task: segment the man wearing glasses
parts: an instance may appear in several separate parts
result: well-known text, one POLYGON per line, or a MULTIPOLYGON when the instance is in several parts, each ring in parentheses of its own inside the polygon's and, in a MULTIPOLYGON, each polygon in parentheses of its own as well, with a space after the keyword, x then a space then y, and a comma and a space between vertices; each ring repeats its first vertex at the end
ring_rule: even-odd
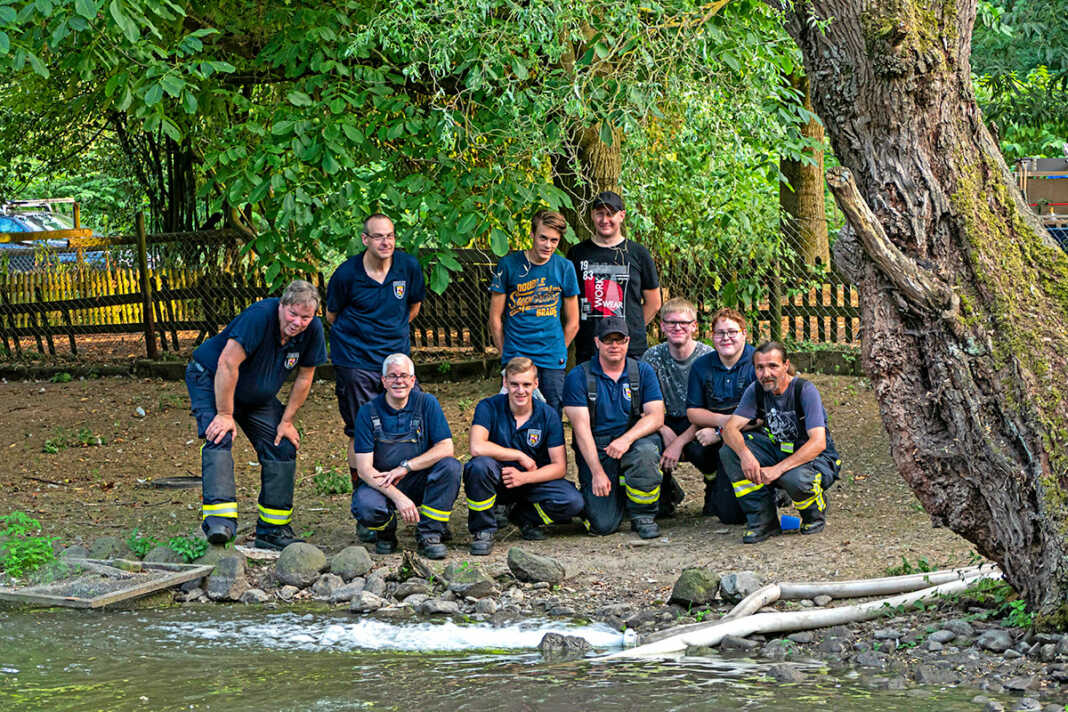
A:
POLYGON ((655 374, 650 366, 627 356, 629 341, 626 322, 619 316, 600 319, 595 340, 597 357, 573 368, 566 377, 564 387, 564 410, 572 426, 580 486, 590 533, 605 536, 617 531, 626 512, 631 521, 631 527, 643 540, 659 537, 659 529, 654 519, 657 513, 661 479, 659 467, 660 443, 658 432, 664 421, 664 403, 655 374))
POLYGON ((682 459, 693 461, 694 453, 700 451, 701 446, 693 440, 697 429, 687 418, 686 403, 690 369, 696 360, 714 350, 710 346, 694 339, 697 328, 696 308, 688 300, 676 297, 665 303, 660 311, 660 328, 665 340, 649 349, 641 359, 653 367, 663 393, 666 411, 664 424, 659 431, 664 446, 660 461, 663 476, 659 506, 659 517, 673 516, 677 505, 683 500, 684 492, 673 477, 673 471, 682 459))
MULTIPOLYGON (((336 393, 345 433, 349 438, 348 463, 355 488, 357 478, 352 441, 354 420, 361 406, 383 390, 379 372, 384 359, 392 353, 410 354, 410 323, 418 314, 425 295, 425 284, 421 268, 415 257, 395 249, 396 239, 393 222, 384 214, 373 214, 365 220, 361 237, 365 250, 349 258, 337 268, 328 283, 325 317, 332 328, 329 334, 330 356, 335 367, 336 393)), ((358 524, 358 533, 361 541, 374 541, 374 536, 358 524)))
POLYGON ((413 389, 415 378, 413 362, 406 354, 395 353, 384 360, 381 373, 384 392, 363 405, 358 412, 355 421, 353 446, 356 469, 360 482, 353 492, 351 509, 353 516, 377 534, 376 554, 394 553, 397 546, 397 517, 416 526, 418 554, 431 559, 443 559, 448 551, 442 541, 460 485, 462 466, 453 455, 452 435, 440 405, 435 396, 413 389))
POLYGON ((696 447, 691 451, 691 461, 705 476, 705 492, 702 512, 704 516, 717 516, 723 523, 740 524, 744 519, 729 478, 722 465, 719 454, 722 443, 721 431, 729 420, 747 387, 756 380, 752 359, 754 348, 747 343, 746 319, 739 311, 723 307, 712 316, 714 351, 700 358, 694 363, 689 376, 686 404, 687 417, 696 429, 695 438, 696 447))

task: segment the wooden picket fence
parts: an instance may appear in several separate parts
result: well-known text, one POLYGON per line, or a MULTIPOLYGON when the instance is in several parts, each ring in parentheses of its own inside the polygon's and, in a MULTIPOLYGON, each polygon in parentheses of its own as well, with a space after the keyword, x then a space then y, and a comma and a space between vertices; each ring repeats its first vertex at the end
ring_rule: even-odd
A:
MULTIPOLYGON (((240 252, 240 238, 230 230, 113 238, 81 249, 98 251, 106 257, 89 262, 60 263, 43 270, 0 272, 0 344, 9 355, 21 355, 26 339, 39 353, 57 354, 57 343, 77 355, 79 341, 91 335, 144 334, 147 355, 155 358, 161 350, 181 351, 216 333, 246 306, 271 294, 262 270, 246 257, 239 263, 222 259, 213 250, 229 249, 231 256, 240 252)), ((491 346, 486 326, 489 303, 488 286, 497 258, 480 250, 460 250, 456 257, 463 266, 443 295, 429 293, 412 328, 412 346, 417 355, 455 358, 463 354, 482 358, 491 346)), ((854 285, 827 283, 790 291, 774 309, 768 299, 757 305, 758 319, 750 331, 754 339, 785 338, 800 342, 857 344, 860 332, 859 295, 854 285)), ((667 268, 661 278, 665 298, 679 293, 696 302, 702 318, 702 338, 712 338, 707 317, 721 305, 711 279, 667 268)), ((305 275, 326 295, 324 275, 305 275)))

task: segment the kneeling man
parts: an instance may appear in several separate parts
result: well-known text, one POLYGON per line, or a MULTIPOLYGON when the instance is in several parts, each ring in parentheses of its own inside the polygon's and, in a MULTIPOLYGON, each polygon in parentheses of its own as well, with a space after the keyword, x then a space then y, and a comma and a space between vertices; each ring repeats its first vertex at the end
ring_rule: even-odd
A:
POLYGON ((747 520, 743 543, 757 543, 781 532, 772 487, 780 487, 788 493, 801 517, 801 534, 814 534, 824 529, 826 502, 824 492, 837 478, 841 463, 827 427, 827 419, 818 390, 812 383, 792 375, 785 348, 778 342, 766 342, 754 350, 753 360, 757 381, 747 387, 737 408, 723 428, 722 437, 727 447, 720 450, 722 463, 733 484, 734 493, 747 520), (743 432, 743 428, 753 420, 763 424, 763 429, 743 432))
POLYGON ((643 539, 659 537, 659 529, 654 520, 658 510, 661 480, 660 468, 661 444, 658 432, 664 421, 664 401, 655 373, 649 365, 627 357, 629 341, 626 322, 621 317, 606 317, 599 320, 595 339, 596 357, 571 369, 565 380, 564 399, 565 411, 572 425, 580 484, 591 534, 606 535, 617 531, 625 512, 630 517, 632 529, 643 539))
POLYGON ((415 381, 414 364, 407 355, 396 353, 387 357, 382 366, 382 380, 385 391, 359 408, 354 428, 354 448, 357 472, 361 482, 353 494, 351 511, 355 518, 377 534, 376 554, 389 554, 397 549, 396 520, 398 514, 407 523, 417 523, 418 554, 431 559, 443 559, 448 551, 442 541, 460 485, 461 465, 453 455, 452 435, 440 405, 435 397, 424 392, 411 392, 415 381))
POLYGON ((566 457, 561 420, 552 407, 532 397, 538 385, 538 368, 529 357, 514 357, 505 366, 505 386, 508 394, 498 394, 480 401, 476 408, 470 434, 470 451, 472 458, 465 467, 463 477, 469 511, 469 528, 473 537, 470 549, 472 555, 488 555, 492 549, 496 523, 492 510, 495 504, 514 504, 510 516, 519 526, 524 540, 540 540, 546 537, 544 526, 553 523, 564 523, 581 513, 584 500, 572 483, 566 480, 566 457))

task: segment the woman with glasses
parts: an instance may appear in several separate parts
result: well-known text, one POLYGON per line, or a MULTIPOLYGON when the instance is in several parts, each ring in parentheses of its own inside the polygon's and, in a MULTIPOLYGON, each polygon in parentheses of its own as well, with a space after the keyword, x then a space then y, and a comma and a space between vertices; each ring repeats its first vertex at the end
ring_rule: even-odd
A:
POLYGON ((746 319, 739 311, 725 307, 715 313, 712 318, 714 351, 698 359, 690 370, 686 408, 687 417, 696 429, 695 440, 699 446, 690 461, 705 475, 705 493, 702 514, 706 516, 717 516, 724 524, 739 524, 744 522, 745 518, 736 500, 729 478, 723 470, 718 453, 722 445, 721 430, 730 418, 747 386, 756 380, 752 359, 753 347, 747 343, 746 319))

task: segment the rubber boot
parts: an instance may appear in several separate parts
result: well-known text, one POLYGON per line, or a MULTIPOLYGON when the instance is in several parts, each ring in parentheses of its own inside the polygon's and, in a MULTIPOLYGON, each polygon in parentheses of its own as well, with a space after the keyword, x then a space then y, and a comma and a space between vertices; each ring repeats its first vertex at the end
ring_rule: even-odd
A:
POLYGON ((201 454, 203 513, 202 528, 210 543, 217 546, 224 545, 233 539, 237 528, 237 508, 233 458, 230 450, 202 447, 201 454))
MULTIPOLYGON (((358 521, 356 521, 356 535, 359 542, 366 543, 374 543, 377 538, 377 533, 369 529, 358 521)), ((360 485, 358 473, 355 468, 350 468, 350 476, 352 484, 352 489, 354 493, 360 485)))
POLYGON ((742 541, 746 544, 753 544, 761 542, 773 536, 781 535, 781 530, 778 515, 773 503, 769 501, 767 508, 758 514, 747 514, 747 524, 742 541))
POLYGON ((293 494, 296 465, 295 461, 282 461, 262 460, 261 465, 261 490, 258 502, 259 517, 256 528, 256 547, 279 550, 290 544, 305 541, 295 536, 291 527, 293 494))

